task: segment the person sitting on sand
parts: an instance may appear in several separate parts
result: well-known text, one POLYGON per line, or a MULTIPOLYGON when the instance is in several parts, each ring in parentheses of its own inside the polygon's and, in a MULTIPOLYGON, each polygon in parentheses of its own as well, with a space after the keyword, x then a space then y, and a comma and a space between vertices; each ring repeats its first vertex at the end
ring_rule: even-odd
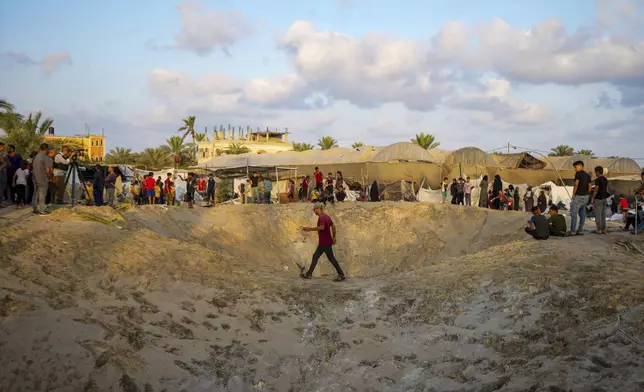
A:
POLYGON ((316 203, 322 201, 319 193, 317 189, 315 188, 314 187, 311 191, 311 195, 310 198, 311 202, 316 203))
POLYGON ((324 194, 325 200, 331 203, 332 204, 334 204, 335 200, 334 195, 334 191, 333 180, 327 180, 325 183, 325 189, 324 194))
POLYGON ((532 210, 533 215, 529 221, 528 219, 528 227, 525 228, 525 232, 531 235, 536 239, 541 240, 545 240, 549 238, 550 233, 549 224, 547 218, 541 214, 539 207, 535 206, 532 210))
POLYGON ((555 204, 550 207, 549 213, 550 217, 548 219, 549 229, 550 235, 558 237, 563 237, 567 235, 567 225, 564 216, 559 214, 559 209, 555 204))
POLYGON ((336 198, 338 202, 343 202, 346 198, 347 195, 345 189, 343 188, 345 187, 341 185, 337 190, 336 194, 336 198))

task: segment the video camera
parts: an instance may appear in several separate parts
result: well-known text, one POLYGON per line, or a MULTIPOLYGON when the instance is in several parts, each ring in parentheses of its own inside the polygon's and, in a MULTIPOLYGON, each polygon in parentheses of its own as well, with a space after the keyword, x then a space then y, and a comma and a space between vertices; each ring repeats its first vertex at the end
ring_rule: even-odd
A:
POLYGON ((80 156, 84 155, 84 154, 86 150, 84 149, 70 149, 71 154, 72 153, 75 153, 71 158, 72 161, 77 161, 79 157, 80 156))

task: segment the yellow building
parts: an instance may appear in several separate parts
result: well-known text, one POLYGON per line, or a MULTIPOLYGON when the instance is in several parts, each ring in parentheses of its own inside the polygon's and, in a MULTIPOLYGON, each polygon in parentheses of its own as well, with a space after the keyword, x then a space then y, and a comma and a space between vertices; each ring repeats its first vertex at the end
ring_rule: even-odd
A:
POLYGON ((236 133, 234 128, 226 130, 224 129, 216 130, 211 134, 212 140, 203 141, 198 143, 198 162, 200 163, 214 158, 220 154, 225 154, 226 149, 232 144, 247 147, 253 153, 273 153, 283 151, 291 151, 293 146, 288 139, 289 132, 267 131, 252 131, 249 129, 237 128, 236 133))
POLYGON ((45 142, 55 142, 59 144, 67 144, 71 147, 80 148, 84 150, 81 159, 85 160, 89 160, 93 162, 103 162, 105 155, 105 139, 104 135, 96 135, 88 134, 84 136, 83 135, 65 136, 55 135, 53 128, 50 128, 47 134, 44 138, 45 142))

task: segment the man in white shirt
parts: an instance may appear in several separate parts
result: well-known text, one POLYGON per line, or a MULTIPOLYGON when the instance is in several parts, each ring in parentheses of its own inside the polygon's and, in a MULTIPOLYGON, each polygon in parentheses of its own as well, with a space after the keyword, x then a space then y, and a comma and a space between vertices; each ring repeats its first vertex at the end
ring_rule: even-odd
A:
POLYGON ((55 156, 53 165, 54 169, 54 181, 56 189, 55 198, 52 202, 52 204, 62 204, 63 202, 65 190, 65 178, 71 159, 75 154, 75 152, 70 155, 69 152, 69 147, 63 144, 61 151, 55 156))

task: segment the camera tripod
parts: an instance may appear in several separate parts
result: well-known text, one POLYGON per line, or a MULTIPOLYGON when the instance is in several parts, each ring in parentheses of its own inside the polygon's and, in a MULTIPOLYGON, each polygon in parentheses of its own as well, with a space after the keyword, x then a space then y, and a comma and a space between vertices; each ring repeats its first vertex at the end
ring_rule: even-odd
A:
POLYGON ((89 196, 89 200, 93 202, 93 195, 89 193, 87 187, 80 171, 78 161, 73 159, 72 159, 69 165, 68 171, 67 171, 64 183, 64 189, 66 189, 71 177, 71 195, 70 193, 72 207, 74 207, 76 203, 76 174, 79 180, 83 187, 85 191, 89 196))

